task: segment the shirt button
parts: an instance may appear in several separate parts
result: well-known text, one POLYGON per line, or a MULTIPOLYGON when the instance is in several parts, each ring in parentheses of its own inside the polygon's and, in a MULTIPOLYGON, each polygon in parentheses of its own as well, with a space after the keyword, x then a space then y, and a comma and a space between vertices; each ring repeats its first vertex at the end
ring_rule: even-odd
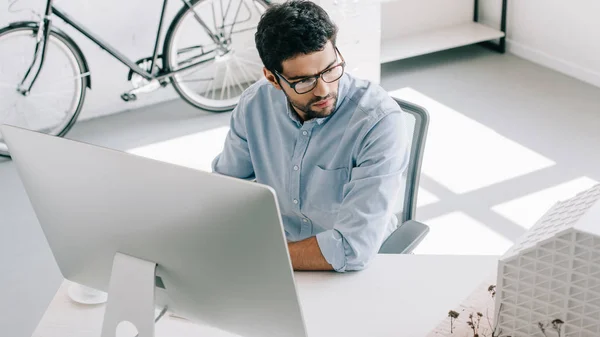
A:
POLYGON ((306 135, 307 137, 308 133, 307 131, 303 131, 302 133, 305 137, 306 135))
POLYGON ((293 199, 293 203, 296 204, 298 204, 298 200, 297 199, 293 199))
POLYGON ((293 170, 296 171, 300 170, 299 169, 299 168, 296 164, 294 167, 293 165, 293 170))

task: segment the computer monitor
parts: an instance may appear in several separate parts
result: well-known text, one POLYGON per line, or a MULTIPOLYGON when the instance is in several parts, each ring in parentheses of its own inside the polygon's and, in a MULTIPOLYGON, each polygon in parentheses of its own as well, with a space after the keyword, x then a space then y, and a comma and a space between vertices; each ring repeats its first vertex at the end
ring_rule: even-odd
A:
POLYGON ((115 336, 117 324, 125 320, 136 326, 140 337, 153 336, 155 308, 166 308, 173 314, 243 336, 306 337, 306 332, 275 192, 268 186, 158 161, 114 150, 5 125, 0 127, 39 222, 63 276, 67 279, 109 293, 101 337, 115 336))

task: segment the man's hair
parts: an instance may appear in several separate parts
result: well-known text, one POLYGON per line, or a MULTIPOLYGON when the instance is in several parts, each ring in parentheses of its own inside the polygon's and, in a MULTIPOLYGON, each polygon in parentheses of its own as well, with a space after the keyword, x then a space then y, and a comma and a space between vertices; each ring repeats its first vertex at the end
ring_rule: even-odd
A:
POLYGON ((310 1, 300 0, 294 0, 279 4, 275 4, 266 10, 259 22, 255 36, 256 46, 264 66, 271 71, 282 72, 282 62, 301 54, 308 54, 323 50, 327 42, 331 40, 334 47, 338 29, 324 9, 310 1))

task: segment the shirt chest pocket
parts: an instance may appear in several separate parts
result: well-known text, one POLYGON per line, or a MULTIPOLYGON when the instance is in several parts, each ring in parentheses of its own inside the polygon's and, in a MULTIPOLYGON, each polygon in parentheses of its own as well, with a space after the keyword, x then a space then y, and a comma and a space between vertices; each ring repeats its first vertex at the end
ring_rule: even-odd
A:
POLYGON ((322 211, 326 211, 330 212, 338 210, 343 200, 343 190, 348 178, 348 172, 347 168, 329 169, 325 169, 316 165, 308 177, 308 182, 306 186, 306 190, 307 202, 310 206, 322 211))

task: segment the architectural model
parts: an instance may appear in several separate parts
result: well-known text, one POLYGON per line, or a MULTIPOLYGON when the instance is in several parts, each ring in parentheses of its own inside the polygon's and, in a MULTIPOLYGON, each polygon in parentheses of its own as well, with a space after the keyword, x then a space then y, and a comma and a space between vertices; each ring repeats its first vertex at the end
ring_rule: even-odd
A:
POLYGON ((495 314, 497 321, 497 331, 502 331, 501 336, 523 337, 546 336, 559 336, 596 337, 600 336, 600 201, 600 183, 570 199, 555 204, 499 261, 496 293, 495 314), (545 328, 545 336, 539 325, 545 328))

